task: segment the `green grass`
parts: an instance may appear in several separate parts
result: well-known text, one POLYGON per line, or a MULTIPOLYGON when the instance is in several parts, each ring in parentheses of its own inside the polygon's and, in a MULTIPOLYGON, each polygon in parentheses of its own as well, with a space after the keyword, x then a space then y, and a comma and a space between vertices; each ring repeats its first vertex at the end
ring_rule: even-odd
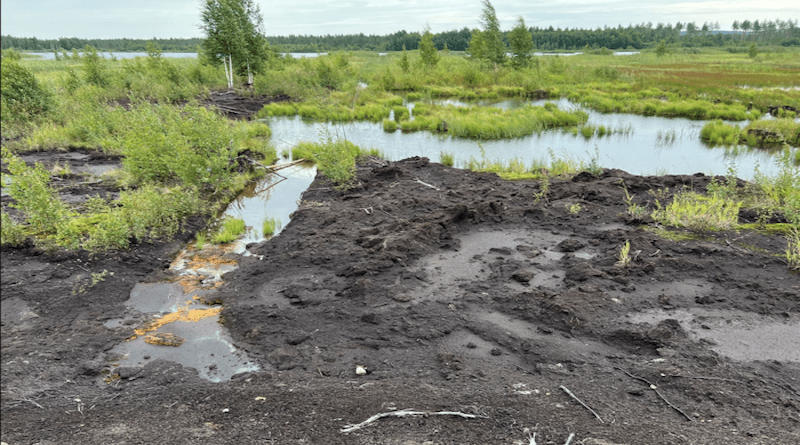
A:
POLYGON ((440 152, 440 163, 443 165, 451 167, 454 165, 454 156, 452 153, 446 152, 440 152))
POLYGON ((274 218, 265 218, 262 225, 262 232, 265 238, 268 238, 274 235, 276 231, 280 228, 280 221, 274 218))
POLYGON ((205 232, 201 231, 196 233, 195 249, 200 250, 207 244, 207 236, 205 232))
POLYGON ((383 130, 387 132, 395 132, 398 128, 397 120, 389 119, 388 118, 383 120, 383 130))
POLYGON ((706 196, 690 191, 683 191, 675 194, 672 201, 663 208, 658 208, 651 213, 653 219, 667 226, 686 228, 697 232, 728 230, 737 228, 738 222, 738 214, 743 202, 716 196, 706 196))
POLYGON ((787 248, 785 253, 788 265, 791 271, 800 271, 800 232, 795 228, 792 233, 787 236, 787 248))
POLYGON ((720 145, 725 146, 736 145, 740 143, 741 134, 741 130, 737 127, 729 124, 723 123, 721 119, 715 119, 704 125, 701 131, 700 136, 701 140, 706 144, 712 146, 716 146, 720 145))
POLYGON ((246 232, 245 220, 233 218, 224 220, 221 229, 212 237, 215 244, 227 244, 237 239, 242 234, 246 232))

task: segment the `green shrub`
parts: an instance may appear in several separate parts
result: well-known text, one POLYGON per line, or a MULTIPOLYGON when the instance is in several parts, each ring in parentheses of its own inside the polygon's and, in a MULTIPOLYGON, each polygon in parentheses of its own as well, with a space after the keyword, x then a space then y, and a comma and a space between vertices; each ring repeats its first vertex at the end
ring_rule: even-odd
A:
POLYGON ((34 233, 41 234, 53 233, 57 232, 59 227, 71 217, 71 213, 63 202, 59 200, 56 193, 49 185, 49 174, 42 165, 37 163, 33 168, 28 167, 23 160, 4 149, 3 158, 7 163, 11 178, 3 184, 7 189, 9 194, 14 200, 11 206, 23 212, 26 221, 30 226, 34 233))
POLYGON ((26 236, 21 225, 14 221, 4 210, 0 215, 1 216, 0 227, 0 245, 6 245, 17 246, 24 242, 26 236))
POLYGON ((130 127, 120 136, 124 153, 123 166, 136 180, 162 183, 177 180, 188 186, 212 186, 217 190, 226 188, 230 183, 231 159, 235 153, 232 142, 242 136, 235 133, 230 122, 212 111, 200 106, 186 106, 180 109, 174 107, 149 104, 141 104, 128 113, 130 127))
POLYGON ((84 63, 83 69, 84 71, 84 78, 87 83, 102 87, 106 87, 110 82, 105 61, 102 56, 100 56, 95 48, 89 45, 84 48, 84 53, 82 59, 84 63))
POLYGON ((31 71, 12 60, 4 60, 0 66, 0 99, 3 105, 3 122, 10 118, 23 119, 30 115, 48 111, 52 106, 52 94, 39 83, 31 71))

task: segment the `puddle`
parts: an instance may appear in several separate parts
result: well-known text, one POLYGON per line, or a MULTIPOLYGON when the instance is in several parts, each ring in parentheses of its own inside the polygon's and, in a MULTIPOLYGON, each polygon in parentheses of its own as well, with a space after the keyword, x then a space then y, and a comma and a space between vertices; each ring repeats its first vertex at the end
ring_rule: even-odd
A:
POLYGON ((142 314, 147 314, 147 322, 138 323, 136 318, 109 320, 104 325, 110 328, 134 324, 136 335, 127 341, 115 346, 111 352, 122 354, 124 366, 144 366, 149 360, 162 359, 173 361, 198 370, 201 377, 214 382, 223 381, 240 372, 256 371, 261 368, 243 352, 236 349, 229 334, 220 321, 221 306, 209 306, 203 301, 213 298, 213 289, 194 289, 180 282, 170 283, 140 283, 135 286, 126 305, 142 314))
POLYGON ((693 340, 710 339, 711 349, 732 359, 744 361, 757 361, 771 360, 800 363, 800 349, 797 342, 800 337, 800 319, 776 318, 735 310, 710 310, 697 308, 691 311, 683 310, 666 311, 662 310, 653 310, 634 315, 629 319, 635 323, 646 323, 654 325, 666 319, 676 319, 693 340))
POLYGON ((291 213, 296 210, 300 196, 313 181, 316 170, 297 166, 287 168, 260 181, 231 204, 225 212, 226 216, 244 219, 249 231, 241 240, 222 246, 207 244, 198 249, 196 243, 189 246, 180 253, 169 267, 178 275, 177 281, 168 283, 139 283, 134 287, 126 304, 134 313, 130 318, 106 321, 105 326, 111 329, 124 326, 134 326, 136 335, 113 348, 112 352, 122 355, 124 366, 144 366, 149 360, 164 359, 198 370, 200 377, 215 382, 227 381, 236 373, 258 371, 261 367, 243 351, 238 350, 219 315, 223 307, 213 304, 215 291, 223 282, 223 275, 237 269, 239 254, 247 254, 245 245, 266 240, 262 231, 264 219, 269 217, 278 220, 279 228, 288 224, 291 213))
MULTIPOLYGON (((451 297, 446 291, 450 287, 473 281, 487 278, 492 272, 488 265, 498 258, 527 263, 534 272, 534 276, 527 287, 511 280, 506 285, 520 291, 539 286, 556 289, 562 287, 565 274, 563 268, 559 263, 565 254, 555 251, 557 245, 569 237, 542 230, 529 230, 525 231, 476 231, 460 237, 461 247, 456 251, 450 251, 427 256, 421 260, 420 266, 426 273, 429 286, 414 293, 414 300, 442 300, 451 297)), ((598 255, 589 248, 585 247, 572 254, 577 257, 588 260, 598 255)))

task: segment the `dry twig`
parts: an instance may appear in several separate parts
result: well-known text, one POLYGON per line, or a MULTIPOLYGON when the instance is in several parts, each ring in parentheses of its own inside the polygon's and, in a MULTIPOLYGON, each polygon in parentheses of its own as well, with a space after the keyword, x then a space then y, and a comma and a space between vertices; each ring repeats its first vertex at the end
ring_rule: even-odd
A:
POLYGON ((385 417, 400 417, 418 415, 428 416, 431 415, 449 415, 458 416, 466 418, 480 418, 478 417, 487 418, 484 416, 480 416, 458 412, 442 411, 438 412, 416 411, 408 409, 382 413, 377 414, 358 424, 347 425, 339 431, 345 434, 354 431, 385 417))
POLYGON ((590 407, 582 401, 576 396, 568 389, 564 386, 562 385, 559 387, 563 390, 571 397, 579 403, 588 410, 602 423, 604 423, 600 416, 590 407))
POLYGON ((632 378, 639 380, 645 383, 670 407, 681 414, 687 419, 692 422, 695 420, 679 408, 667 400, 658 390, 656 385, 641 377, 636 376, 621 368, 617 367, 615 368, 620 370, 632 378))
POLYGON ((437 191, 440 191, 440 189, 435 186, 432 185, 424 182, 422 181, 418 178, 414 178, 414 181, 428 187, 432 188, 437 191))

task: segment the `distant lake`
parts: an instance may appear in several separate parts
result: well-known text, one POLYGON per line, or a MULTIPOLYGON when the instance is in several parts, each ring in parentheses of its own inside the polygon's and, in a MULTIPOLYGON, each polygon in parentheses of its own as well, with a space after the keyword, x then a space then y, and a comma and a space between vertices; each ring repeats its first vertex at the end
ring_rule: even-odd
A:
MULTIPOLYGON (((98 54, 106 58, 127 59, 132 59, 138 57, 147 57, 149 53, 143 52, 98 52, 98 54)), ((191 52, 183 53, 163 52, 161 57, 172 58, 197 58, 197 53, 191 52)), ((56 55, 52 52, 29 52, 28 54, 40 59, 47 60, 54 60, 56 55)), ((288 53, 292 57, 297 59, 302 58, 313 58, 329 54, 327 53, 288 53)), ((71 56, 73 54, 68 51, 67 54, 71 56)), ((83 56, 83 51, 78 53, 83 56)), ((286 55, 287 53, 282 53, 282 55, 286 55)), ((59 52, 59 56, 63 53, 59 52)))
MULTIPOLYGON (((132 59, 138 57, 146 57, 149 55, 145 52, 98 52, 98 54, 106 58, 127 59, 132 59)), ((184 53, 164 52, 161 57, 172 58, 197 58, 197 53, 191 52, 184 53)), ((296 59, 303 58, 315 58, 329 53, 281 53, 284 55, 288 55, 296 59)), ((56 55, 52 52, 30 52, 29 55, 45 60, 54 60, 56 55)), ((582 54, 582 52, 566 53, 548 53, 534 52, 533 56, 572 56, 582 54)), ((640 53, 632 51, 616 51, 613 55, 634 55, 640 53)), ((382 56, 388 55, 385 53, 377 53, 382 56)), ((84 52, 78 52, 82 56, 84 52)), ((72 55, 71 51, 66 54, 72 55)))
MULTIPOLYGON (((98 52, 98 54, 105 58, 128 59, 132 59, 138 57, 147 57, 149 53, 143 52, 98 52)), ((164 52, 161 57, 172 58, 197 58, 197 53, 180 53, 164 52)), ((44 60, 54 60, 56 55, 52 52, 39 52, 35 53, 27 53, 44 60)), ((67 54, 71 56, 73 54, 68 51, 67 54)), ((78 53, 83 56, 83 51, 78 53)), ((60 56, 62 53, 58 52, 60 56)))

